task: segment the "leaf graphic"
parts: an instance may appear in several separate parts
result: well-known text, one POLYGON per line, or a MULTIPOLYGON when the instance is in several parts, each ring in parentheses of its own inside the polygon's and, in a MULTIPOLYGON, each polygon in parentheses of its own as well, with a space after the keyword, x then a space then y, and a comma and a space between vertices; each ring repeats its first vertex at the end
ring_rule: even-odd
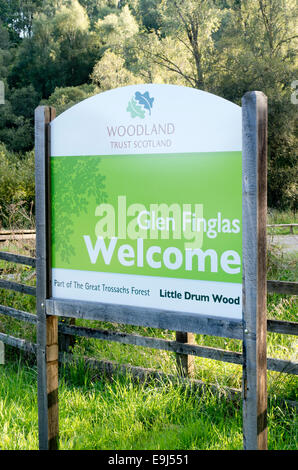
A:
POLYGON ((128 104, 127 111, 131 113, 131 116, 132 118, 139 117, 143 119, 144 119, 145 115, 145 111, 141 108, 143 107, 137 105, 137 104, 133 97, 129 102, 128 104))
POLYGON ((153 105, 154 99, 155 98, 150 98, 149 92, 148 91, 143 94, 142 95, 139 91, 135 93, 135 97, 138 102, 144 106, 144 108, 148 110, 150 115, 151 115, 151 109, 153 105))
POLYGON ((71 241, 74 230, 75 221, 88 210, 90 196, 91 198, 95 196, 97 204, 106 201, 107 195, 105 189, 105 176, 101 175, 100 166, 101 159, 96 156, 87 158, 78 156, 76 157, 56 157, 52 159, 51 164, 52 208, 52 243, 54 247, 54 252, 64 263, 70 263, 72 259, 76 254, 76 250, 71 241))

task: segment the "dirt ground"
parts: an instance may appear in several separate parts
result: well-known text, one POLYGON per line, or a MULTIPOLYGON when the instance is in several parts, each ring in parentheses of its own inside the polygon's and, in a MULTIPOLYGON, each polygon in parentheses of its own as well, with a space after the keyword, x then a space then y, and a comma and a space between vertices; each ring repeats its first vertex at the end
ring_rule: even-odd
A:
POLYGON ((279 246, 282 250, 283 251, 287 253, 296 253, 298 257, 298 235, 268 235, 268 243, 277 246, 279 246))

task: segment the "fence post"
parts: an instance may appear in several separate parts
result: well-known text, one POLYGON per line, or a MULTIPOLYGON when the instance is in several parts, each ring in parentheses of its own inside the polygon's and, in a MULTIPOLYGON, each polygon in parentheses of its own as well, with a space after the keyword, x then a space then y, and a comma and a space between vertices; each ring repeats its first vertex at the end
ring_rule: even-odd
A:
POLYGON ((58 450, 58 321, 57 317, 46 315, 45 300, 51 296, 51 254, 50 249, 51 245, 50 220, 51 213, 50 200, 50 139, 49 124, 55 117, 55 109, 51 107, 39 106, 35 111, 35 174, 36 196, 36 268, 37 276, 36 297, 37 319, 37 355, 38 377, 38 405, 39 427, 39 446, 41 450, 58 450))
MULTIPOLYGON (((63 353, 70 353, 75 344, 75 337, 72 335, 67 334, 63 333, 59 333, 58 335, 59 343, 59 351, 63 353)), ((58 331, 59 329, 59 323, 68 325, 73 326, 75 325, 75 318, 70 318, 64 317, 59 319, 58 322, 58 331)))
POLYGON ((243 427, 244 449, 249 450, 267 450, 267 367, 266 344, 267 323, 266 316, 266 228, 267 206, 267 98, 261 91, 247 92, 242 99, 243 135, 243 332, 243 382, 242 386, 243 394, 243 427))
MULTIPOLYGON (((194 356, 185 354, 176 353, 176 360, 178 372, 185 377, 192 377, 194 374, 194 356)), ((191 333, 184 332, 180 332, 176 331, 176 341, 182 343, 195 344, 195 335, 191 333)))

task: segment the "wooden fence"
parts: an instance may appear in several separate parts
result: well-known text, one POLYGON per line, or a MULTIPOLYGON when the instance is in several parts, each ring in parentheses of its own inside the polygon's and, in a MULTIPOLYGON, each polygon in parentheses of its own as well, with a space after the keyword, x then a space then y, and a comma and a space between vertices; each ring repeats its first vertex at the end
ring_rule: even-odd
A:
POLYGON ((272 228, 289 228, 291 234, 294 234, 294 227, 297 228, 298 228, 298 224, 294 223, 290 223, 292 224, 273 224, 267 225, 267 227, 272 228))
MULTIPOLYGON (((194 335, 187 333, 176 333, 176 341, 167 340, 120 332, 78 326, 69 323, 69 319, 66 323, 59 322, 59 332, 62 338, 63 350, 69 339, 78 336, 139 346, 168 351, 176 353, 177 363, 182 376, 191 376, 192 368, 192 360, 193 356, 242 365, 242 353, 194 344, 194 335)), ((298 362, 267 357, 267 370, 298 375, 298 362)), ((298 323, 267 319, 267 331, 281 334, 298 335, 298 323)), ((289 295, 298 295, 298 283, 294 282, 274 281, 267 281, 267 292, 289 295)), ((6 344, 28 352, 36 354, 36 344, 0 332, 0 341, 6 344)), ((0 305, 0 314, 33 324, 37 323, 37 315, 6 306, 0 305)), ((10 262, 36 267, 36 262, 35 258, 0 251, 0 259, 10 262)), ((25 294, 35 296, 36 292, 35 287, 0 279, 0 288, 13 290, 25 294)), ((96 365, 102 370, 113 372, 115 365, 106 361, 95 362, 91 358, 87 358, 88 364, 96 365)), ((150 372, 151 376, 160 372, 146 369, 139 367, 127 366, 131 373, 140 377, 150 372)), ((235 338, 241 338, 242 332, 235 332, 235 338)), ((60 354, 60 360, 66 360, 60 354)))
POLYGON ((31 229, 24 229, 22 230, 4 230, 0 231, 0 243, 2 242, 3 243, 9 240, 17 240, 34 239, 36 238, 36 234, 35 230, 31 229))

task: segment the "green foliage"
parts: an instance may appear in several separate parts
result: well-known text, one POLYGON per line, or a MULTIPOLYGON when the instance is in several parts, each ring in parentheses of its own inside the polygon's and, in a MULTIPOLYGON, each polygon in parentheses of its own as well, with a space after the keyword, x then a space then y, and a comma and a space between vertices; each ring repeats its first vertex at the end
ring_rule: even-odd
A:
POLYGON ((93 83, 99 86, 100 90, 104 91, 115 88, 120 86, 124 86, 133 84, 142 83, 142 81, 131 72, 125 68, 124 64, 124 60, 121 56, 117 55, 113 52, 107 50, 104 54, 101 60, 96 63, 93 70, 91 76, 93 83))
POLYGON ((10 97, 10 101, 13 114, 27 118, 32 120, 33 116, 32 112, 38 104, 40 98, 35 90, 31 84, 28 87, 16 89, 11 92, 10 97))
POLYGON ((235 1, 230 2, 232 8, 226 15, 226 21, 218 42, 218 63, 214 70, 216 77, 215 86, 210 85, 212 91, 239 103, 243 94, 250 90, 262 90, 268 97, 268 184, 268 205, 281 209, 287 207, 297 210, 297 134, 296 130, 297 120, 297 107, 291 103, 291 82, 296 77, 297 69, 297 36, 295 24, 296 14, 296 2, 292 0, 281 1, 277 0, 247 0, 240 3, 235 1))
POLYGON ((158 32, 162 25, 162 13, 160 7, 162 0, 140 0, 138 3, 138 13, 142 23, 145 28, 148 32, 153 31, 158 32))
POLYGON ((35 197, 34 170, 34 155, 33 151, 27 152, 21 157, 18 155, 10 152, 6 149, 5 145, 0 143, 0 216, 1 224, 5 227, 21 227, 31 226, 33 222, 31 214, 32 214, 33 204, 35 197))
MULTIPOLYGON (((152 381, 145 384, 135 383, 129 375, 125 377, 116 377, 111 380, 86 367, 82 361, 68 366, 61 366, 59 378, 59 429, 61 450, 170 450, 239 450, 243 448, 241 407, 236 400, 230 401, 223 396, 219 397, 206 389, 205 393, 164 380, 152 381)), ((5 366, 0 366, 0 414, 1 450, 33 450, 38 448, 37 404, 36 382, 37 378, 36 364, 20 357, 18 361, 8 360, 5 366)), ((270 399, 268 412, 269 450, 297 450, 297 413, 283 401, 270 399)))
POLYGON ((92 96, 96 94, 101 90, 95 85, 89 84, 85 84, 80 86, 74 87, 69 87, 61 88, 57 87, 47 100, 43 100, 40 104, 42 105, 46 105, 55 107, 56 111, 56 115, 58 115, 77 103, 92 96))
POLYGON ((6 28, 5 28, 0 19, 0 49, 3 50, 8 49, 10 45, 9 36, 9 34, 6 28))
POLYGON ((9 90, 5 95, 5 104, 1 105, 0 126, 0 140, 6 145, 9 150, 16 152, 26 152, 32 149, 32 142, 34 134, 33 124, 34 110, 39 102, 39 96, 31 84, 27 87, 20 88, 12 91, 9 90))
POLYGON ((97 92, 131 84, 144 83, 167 83, 194 87, 219 95, 240 105, 244 92, 251 90, 261 90, 268 96, 269 110, 268 133, 268 203, 270 207, 297 209, 298 202, 297 145, 297 106, 291 102, 291 84, 297 77, 297 63, 296 0, 162 0, 11 0, 0 4, 0 78, 5 84, 5 105, 1 105, 0 122, 0 139, 9 151, 25 153, 33 148, 33 112, 39 102, 56 105, 58 114, 79 101, 97 92))
POLYGON ((33 23, 33 36, 23 40, 19 48, 8 80, 11 87, 20 87, 32 84, 37 92, 44 98, 48 98, 56 87, 77 86, 87 82, 94 63, 99 53, 96 36, 89 31, 89 21, 84 9, 77 0, 64 1, 57 10, 44 12, 37 15, 33 23))
POLYGON ((0 7, 0 19, 6 26, 12 40, 15 41, 20 41, 20 36, 27 37, 32 36, 32 25, 35 14, 41 11, 43 4, 43 0, 10 0, 5 2, 1 2, 0 7))
POLYGON ((86 212, 88 205, 88 199, 91 195, 95 195, 97 204, 104 202, 106 197, 105 188, 105 177, 100 174, 100 157, 95 157, 87 160, 77 157, 75 162, 71 159, 60 159, 58 157, 52 160, 52 182, 53 194, 57 196, 52 199, 52 209, 54 223, 61 229, 52 231, 52 242, 55 246, 55 252, 60 254, 63 260, 68 260, 74 252, 74 248, 69 240, 69 236, 73 233, 74 216, 86 212), (67 184, 69 191, 61 191, 61 188, 65 188, 65 175, 67 174, 67 184), (68 193, 75 194, 74 198, 69 198, 68 193))
POLYGON ((138 26, 136 21, 132 14, 127 6, 123 6, 125 7, 118 13, 112 13, 99 20, 96 24, 96 31, 100 36, 103 43, 105 47, 114 48, 121 45, 126 40, 134 36, 138 31, 138 26))

